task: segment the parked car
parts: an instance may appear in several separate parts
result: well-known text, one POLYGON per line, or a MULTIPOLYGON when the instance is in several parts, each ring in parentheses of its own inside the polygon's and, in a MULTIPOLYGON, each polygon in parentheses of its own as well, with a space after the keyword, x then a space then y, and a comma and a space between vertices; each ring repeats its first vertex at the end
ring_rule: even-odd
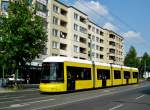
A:
POLYGON ((24 82, 26 80, 24 79, 20 77, 19 76, 16 80, 12 74, 9 78, 8 76, 8 81, 11 82, 15 82, 15 80, 18 82, 24 82))

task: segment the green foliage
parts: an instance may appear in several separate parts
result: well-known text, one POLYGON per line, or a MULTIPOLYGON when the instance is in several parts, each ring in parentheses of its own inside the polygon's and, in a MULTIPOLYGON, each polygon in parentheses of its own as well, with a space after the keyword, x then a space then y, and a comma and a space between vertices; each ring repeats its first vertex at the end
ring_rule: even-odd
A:
POLYGON ((36 11, 34 7, 35 6, 30 5, 29 7, 29 4, 27 0, 19 0, 15 2, 11 2, 8 9, 8 17, 4 16, 0 16, 0 59, 0 63, 3 65, 8 65, 14 68, 18 67, 19 66, 23 66, 28 62, 30 62, 41 53, 43 52, 47 40, 47 36, 46 29, 44 29, 44 20, 38 16, 35 15, 36 11))
POLYGON ((145 71, 150 72, 150 57, 147 52, 145 52, 142 57, 141 62, 141 71, 144 72, 145 71))
POLYGON ((129 51, 125 57, 124 63, 126 66, 133 67, 139 67, 140 65, 140 61, 138 57, 137 58, 137 53, 135 48, 132 46, 131 46, 129 51))

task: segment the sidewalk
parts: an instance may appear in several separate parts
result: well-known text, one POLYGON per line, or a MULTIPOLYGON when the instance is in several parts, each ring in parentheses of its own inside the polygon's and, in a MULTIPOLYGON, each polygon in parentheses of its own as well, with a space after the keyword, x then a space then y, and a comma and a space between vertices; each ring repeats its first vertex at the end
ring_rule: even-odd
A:
POLYGON ((0 93, 4 93, 15 92, 14 90, 6 88, 0 87, 0 93))
POLYGON ((0 87, 0 95, 1 93, 5 93, 18 92, 31 91, 37 91, 38 89, 38 84, 23 84, 22 83, 21 88, 9 88, 7 87, 3 88, 5 87, 0 87))

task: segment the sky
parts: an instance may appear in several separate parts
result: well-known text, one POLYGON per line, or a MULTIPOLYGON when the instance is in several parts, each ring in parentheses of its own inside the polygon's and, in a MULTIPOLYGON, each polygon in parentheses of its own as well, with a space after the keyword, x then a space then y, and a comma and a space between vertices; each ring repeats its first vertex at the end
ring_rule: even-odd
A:
POLYGON ((146 53, 150 54, 150 36, 149 38, 150 32, 150 0, 60 0, 60 1, 65 3, 65 4, 73 6, 89 15, 90 20, 91 20, 100 26, 104 28, 110 29, 124 37, 124 50, 125 56, 127 53, 131 45, 135 47, 138 56, 142 56, 144 52, 148 52, 146 53))

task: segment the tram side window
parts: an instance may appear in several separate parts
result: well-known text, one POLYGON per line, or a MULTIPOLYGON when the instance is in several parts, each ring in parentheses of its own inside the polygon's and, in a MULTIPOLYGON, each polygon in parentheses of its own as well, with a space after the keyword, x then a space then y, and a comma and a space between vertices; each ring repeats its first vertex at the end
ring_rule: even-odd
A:
POLYGON ((114 79, 121 79, 121 72, 117 70, 114 70, 114 79))
POLYGON ((110 70, 98 69, 97 70, 97 79, 99 80, 106 79, 110 79, 110 70))
POLYGON ((70 74, 72 79, 73 78, 76 80, 91 80, 91 68, 86 68, 78 67, 74 67, 68 66, 67 69, 67 74, 70 74))
POLYGON ((130 72, 128 71, 124 71, 124 78, 126 79, 130 78, 130 72))
POLYGON ((138 78, 138 72, 133 72, 133 78, 138 78))

